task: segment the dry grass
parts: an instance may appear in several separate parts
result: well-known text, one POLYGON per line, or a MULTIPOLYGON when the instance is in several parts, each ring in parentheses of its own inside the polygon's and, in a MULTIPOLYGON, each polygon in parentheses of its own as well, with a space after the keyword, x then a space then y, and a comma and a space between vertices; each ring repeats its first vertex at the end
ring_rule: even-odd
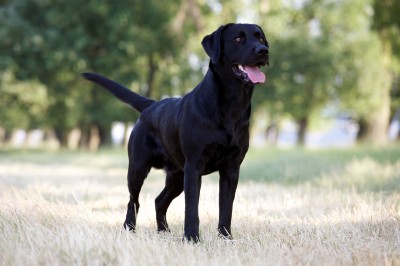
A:
MULTIPOLYGON (((323 169, 313 174, 305 170, 295 174, 306 175, 303 182, 279 182, 279 177, 270 182, 252 181, 245 177, 255 172, 253 163, 264 159, 268 162, 269 155, 263 156, 254 151, 244 166, 244 180, 240 183, 235 201, 233 223, 234 241, 226 241, 218 238, 216 229, 218 213, 218 185, 216 176, 207 177, 203 182, 200 206, 201 234, 202 242, 197 245, 182 243, 184 201, 182 195, 172 203, 168 216, 172 234, 159 234, 155 232, 154 199, 163 187, 162 173, 154 171, 145 183, 141 197, 141 208, 138 220, 138 231, 135 235, 121 230, 128 196, 125 184, 126 160, 124 153, 116 152, 99 154, 20 154, 8 153, 0 155, 0 265, 217 265, 400 265, 400 162, 400 158, 380 160, 375 156, 354 156, 332 166, 322 166, 315 161, 315 167, 323 169)), ((280 167, 284 173, 296 171, 295 163, 301 168, 309 158, 303 154, 301 159, 290 159, 270 170, 279 173, 280 167)), ((264 168, 259 166, 258 171, 261 175, 264 168)), ((278 158, 283 153, 277 153, 273 158, 278 158)), ((323 161, 325 157, 317 156, 323 161)))

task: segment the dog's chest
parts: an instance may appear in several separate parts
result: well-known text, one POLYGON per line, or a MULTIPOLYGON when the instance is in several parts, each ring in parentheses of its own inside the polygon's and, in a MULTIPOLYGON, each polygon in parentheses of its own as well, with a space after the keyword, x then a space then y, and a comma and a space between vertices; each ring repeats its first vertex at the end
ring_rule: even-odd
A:
POLYGON ((219 136, 219 142, 224 145, 229 147, 230 146, 241 146, 242 144, 243 138, 248 138, 249 126, 249 115, 245 114, 238 119, 236 117, 228 119, 223 119, 217 127, 217 131, 219 136))
POLYGON ((225 146, 227 147, 237 145, 237 138, 243 133, 239 131, 238 130, 234 124, 227 124, 223 125, 220 125, 218 129, 219 136, 219 140, 220 144, 225 146))
POLYGON ((215 171, 219 169, 221 165, 225 164, 226 162, 241 161, 247 149, 248 145, 248 127, 242 126, 239 128, 234 126, 230 127, 223 126, 221 125, 218 129, 218 133, 213 143, 207 144, 203 152, 203 155, 206 163, 205 166, 205 172, 209 173, 215 171))
POLYGON ((241 161, 242 147, 236 145, 228 146, 220 144, 211 144, 206 147, 203 154, 205 161, 204 174, 208 174, 213 172, 219 170, 221 166, 226 164, 226 162, 232 162, 241 161))

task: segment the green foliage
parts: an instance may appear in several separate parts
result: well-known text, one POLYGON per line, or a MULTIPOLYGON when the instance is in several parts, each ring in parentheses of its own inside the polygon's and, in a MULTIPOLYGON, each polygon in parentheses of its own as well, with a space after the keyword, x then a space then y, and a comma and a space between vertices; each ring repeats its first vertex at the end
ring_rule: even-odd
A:
POLYGON ((376 35, 369 34, 355 43, 352 43, 347 46, 345 52, 346 55, 353 55, 343 59, 345 63, 341 69, 344 83, 341 92, 341 100, 342 108, 356 114, 361 117, 366 116, 381 105, 382 97, 382 91, 390 85, 390 80, 387 76, 385 67, 382 60, 380 58, 382 55, 381 43, 376 35))
MULTIPOLYGON (((400 2, 395 0, 374 0, 373 3, 374 14, 373 19, 373 28, 377 31, 384 35, 385 38, 391 38, 395 46, 399 49, 399 41, 400 35, 399 37, 400 25, 400 18, 398 15, 400 11, 400 2)), ((397 52, 395 56, 400 56, 397 52)))
MULTIPOLYGON (((304 2, 272 6, 269 16, 261 19, 261 24, 274 26, 266 27, 271 46, 271 67, 268 71, 270 81, 258 92, 257 104, 266 105, 273 120, 285 114, 297 121, 302 121, 318 113, 329 103, 334 103, 356 117, 362 117, 376 111, 382 114, 378 119, 383 120, 390 119, 381 110, 385 110, 388 101, 384 100, 391 83, 382 53, 384 46, 380 37, 371 30, 374 12, 372 2, 363 0, 347 1, 312 0, 304 2)), ((373 127, 378 127, 376 121, 371 121, 373 127)), ((385 127, 385 122, 381 126, 385 127)))
POLYGON ((2 112, 0 112, 0 126, 10 130, 18 126, 27 129, 42 126, 44 125, 44 118, 43 114, 46 112, 47 104, 47 90, 43 85, 35 81, 31 81, 27 82, 16 80, 14 76, 10 71, 5 71, 1 77, 0 90, 0 106, 2 106, 2 112))
MULTIPOLYGON (((148 70, 146 58, 153 57, 156 62, 175 55, 176 43, 172 34, 168 29, 172 14, 177 5, 170 2, 164 4, 153 1, 144 1, 140 3, 132 1, 104 1, 100 3, 94 0, 82 2, 76 1, 19 0, 7 2, 0 6, 0 58, 0 69, 11 71, 16 79, 26 82, 36 79, 47 92, 46 104, 48 115, 43 122, 48 126, 64 131, 76 126, 96 124, 108 127, 115 120, 132 121, 133 112, 127 112, 125 107, 91 84, 81 80, 80 73, 87 71, 94 71, 102 73, 128 85, 137 79, 141 85, 147 81, 139 78, 145 76, 148 70)), ((13 119, 15 127, 23 127, 21 120, 13 119)), ((10 88, 14 88, 9 84, 3 84, 10 88)))
MULTIPOLYGON (((271 118, 289 117, 297 121, 315 116, 329 103, 333 102, 345 110, 361 117, 382 106, 381 96, 386 93, 393 76, 398 76, 400 48, 399 19, 399 2, 392 0, 377 1, 367 0, 342 1, 320 0, 294 1, 269 0, 243 1, 155 1, 108 1, 15 0, 11 1, 0 1, 0 58, 1 84, 0 126, 8 128, 21 127, 25 128, 44 127, 67 131, 74 127, 88 128, 93 125, 108 129, 113 121, 134 121, 138 115, 97 87, 81 79, 80 73, 86 71, 102 73, 142 94, 158 99, 167 96, 181 95, 195 86, 202 79, 202 70, 208 65, 208 59, 200 44, 201 38, 220 25, 239 20, 261 24, 270 42, 271 67, 267 70, 268 82, 256 88, 254 100, 257 108, 266 108, 271 118)), ((392 111, 398 108, 398 84, 392 92, 392 111)))
POLYGON ((390 62, 390 68, 389 70, 394 77, 394 81, 392 86, 391 95, 392 100, 391 105, 392 114, 393 114, 400 109, 400 88, 399 84, 400 72, 400 16, 398 15, 400 11, 400 1, 388 0, 381 1, 375 0, 373 6, 374 10, 373 23, 373 28, 379 35, 383 42, 388 59, 390 62))

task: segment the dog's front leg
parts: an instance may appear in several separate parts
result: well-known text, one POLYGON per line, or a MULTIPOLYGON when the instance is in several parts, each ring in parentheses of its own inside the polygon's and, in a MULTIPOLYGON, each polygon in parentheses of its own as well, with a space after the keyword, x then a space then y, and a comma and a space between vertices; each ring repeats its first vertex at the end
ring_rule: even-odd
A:
POLYGON ((238 184, 239 174, 239 166, 231 166, 220 170, 219 195, 219 219, 218 230, 221 236, 232 239, 231 228, 231 221, 232 217, 233 203, 235 196, 236 189, 238 184))
POLYGON ((199 199, 201 183, 201 177, 200 173, 195 164, 185 163, 184 172, 184 182, 185 204, 185 210, 184 233, 184 237, 187 241, 195 243, 199 241, 199 218, 198 211, 199 199))

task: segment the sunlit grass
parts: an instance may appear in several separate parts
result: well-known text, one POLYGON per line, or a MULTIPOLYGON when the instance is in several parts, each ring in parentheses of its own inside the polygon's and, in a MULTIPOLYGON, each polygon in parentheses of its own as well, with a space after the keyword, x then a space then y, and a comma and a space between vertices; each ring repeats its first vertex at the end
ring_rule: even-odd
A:
POLYGON ((184 205, 182 194, 172 203, 168 215, 172 234, 156 234, 154 199, 163 188, 164 178, 161 171, 152 172, 146 181, 140 198, 141 204, 138 221, 138 232, 134 235, 122 230, 128 196, 126 185, 126 169, 127 161, 125 151, 115 150, 105 150, 98 153, 58 152, 0 152, 0 265, 100 265, 291 265, 400 265, 400 150, 395 148, 379 149, 358 148, 353 150, 273 150, 267 149, 251 150, 243 166, 241 179, 235 201, 233 220, 234 241, 226 241, 218 238, 216 229, 218 221, 218 178, 214 175, 206 177, 203 182, 200 204, 200 226, 202 242, 198 245, 189 245, 181 242, 183 229, 184 205))
MULTIPOLYGON (((354 177, 345 176, 350 167, 355 167, 363 162, 376 169, 371 169, 370 175, 379 182, 383 181, 379 178, 381 166, 392 173, 387 177, 385 182, 396 184, 400 184, 400 175, 398 170, 400 158, 400 146, 395 145, 383 149, 362 147, 351 149, 304 150, 300 149, 286 150, 266 149, 252 150, 245 159, 242 169, 241 181, 249 180, 288 185, 297 185, 315 181, 319 182, 321 177, 335 175, 341 175, 349 181, 354 177)), ((391 189, 399 191, 400 186, 387 186, 387 189, 391 189)), ((359 179, 366 177, 362 175, 355 177, 359 179)))

